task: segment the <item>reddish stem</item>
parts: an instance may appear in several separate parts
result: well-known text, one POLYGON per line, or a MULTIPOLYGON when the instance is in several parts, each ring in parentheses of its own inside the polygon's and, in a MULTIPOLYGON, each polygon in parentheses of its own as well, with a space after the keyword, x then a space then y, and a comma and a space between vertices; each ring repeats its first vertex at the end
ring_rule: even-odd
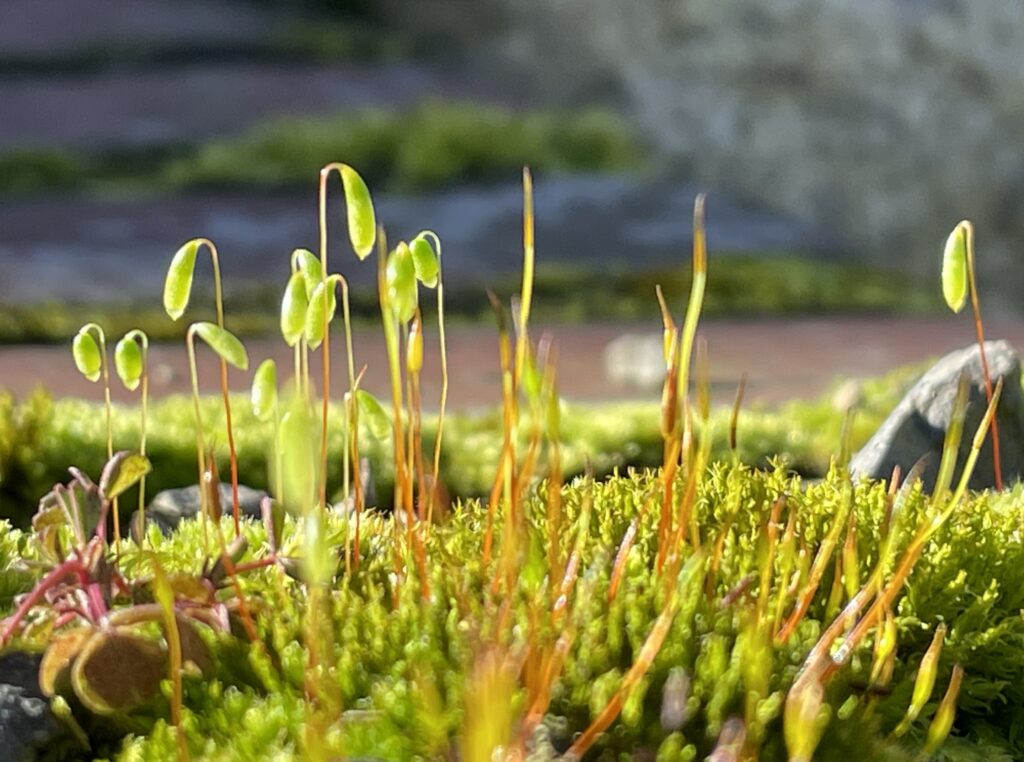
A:
POLYGON ((232 515, 236 537, 240 536, 240 505, 238 491, 238 468, 232 422, 232 417, 228 391, 227 362, 221 357, 220 362, 220 375, 222 395, 225 410, 225 414, 229 452, 232 493, 232 515))
POLYGON ((12 636, 16 628, 25 617, 41 600, 45 594, 69 576, 82 574, 85 570, 77 559, 70 559, 53 570, 43 578, 7 620, 3 630, 0 634, 0 645, 6 645, 12 636))
MULTIPOLYGON (((970 239, 967 246, 968 260, 968 280, 973 313, 986 393, 986 401, 990 406, 994 393, 984 345, 985 340, 976 283, 973 242, 973 227, 968 225, 970 239)), ((991 432, 993 448, 994 475, 995 487, 998 491, 1002 491, 1003 487, 998 427, 994 415, 991 422, 991 432)))

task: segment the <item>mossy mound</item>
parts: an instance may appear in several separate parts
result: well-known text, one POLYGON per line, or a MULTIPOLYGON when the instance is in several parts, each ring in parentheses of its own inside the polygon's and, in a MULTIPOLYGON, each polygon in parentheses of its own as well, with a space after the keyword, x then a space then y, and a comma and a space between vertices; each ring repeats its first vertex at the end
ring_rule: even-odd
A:
MULTIPOLYGON (((102 405, 75 399, 54 400, 39 391, 19 404, 10 395, 0 394, 0 515, 23 526, 34 512, 38 498, 66 476, 69 464, 97 475, 105 459, 105 423, 102 405)), ((567 474, 581 474, 588 460, 596 476, 610 474, 617 468, 655 466, 662 461, 662 442, 658 434, 659 407, 653 403, 618 403, 593 406, 565 405, 562 427, 563 465, 567 474)), ((743 410, 739 420, 739 458, 750 465, 764 465, 770 457, 780 457, 800 474, 820 476, 827 470, 830 454, 838 449, 844 415, 827 395, 816 401, 788 403, 777 410, 743 410)), ((445 423, 442 476, 453 497, 483 496, 490 487, 501 446, 501 413, 449 416, 445 423)), ((197 482, 193 415, 190 398, 172 397, 154 403, 150 411, 148 453, 154 465, 147 493, 197 482)), ((914 365, 863 383, 850 442, 856 447, 865 442, 922 368, 914 365)), ((239 469, 244 482, 259 489, 267 486, 266 462, 272 438, 271 427, 254 419, 247 397, 233 397, 233 421, 238 445, 239 469)), ((387 501, 393 482, 389 440, 381 443, 365 430, 361 439, 361 455, 370 459, 379 494, 387 501)), ((202 404, 207 439, 218 445, 220 474, 229 474, 224 432, 224 414, 219 398, 208 397, 202 404)), ((139 410, 115 406, 112 424, 115 448, 132 449, 139 441, 139 410)), ((339 440, 331 438, 329 485, 333 491, 341 488, 341 458, 339 440)), ((436 418, 424 417, 424 449, 432 448, 436 430, 436 418)), ((730 411, 720 408, 714 421, 717 432, 725 431, 730 411)), ((332 408, 331 429, 341 430, 340 405, 332 408)), ((725 441, 719 436, 715 455, 725 456, 725 441)), ((133 497, 122 504, 136 505, 133 497)))
MULTIPOLYGON (((361 525, 361 567, 346 574, 340 556, 349 528, 338 516, 329 520, 328 541, 339 553, 338 570, 320 613, 330 619, 330 648, 321 648, 319 686, 328 686, 336 709, 318 714, 306 698, 310 683, 307 621, 310 590, 274 565, 239 577, 253 611, 260 645, 203 630, 215 654, 215 673, 203 679, 186 678, 183 726, 192 759, 307 759, 313 746, 325 754, 392 759, 435 758, 467 746, 483 720, 514 743, 526 705, 529 657, 567 637, 569 645, 541 725, 526 741, 535 760, 563 751, 602 709, 638 656, 657 619, 671 604, 676 608, 664 645, 588 758, 607 759, 648 751, 663 759, 700 759, 712 751, 731 722, 743 719, 748 746, 766 760, 786 759, 782 722, 785 695, 822 631, 847 601, 846 583, 830 558, 804 618, 789 637, 760 651, 751 644, 751 620, 763 592, 771 631, 787 618, 837 515, 851 507, 861 581, 877 562, 883 533, 893 531, 901 553, 916 526, 939 508, 916 488, 894 502, 883 484, 851 485, 838 469, 811 486, 779 467, 763 471, 718 463, 702 479, 693 505, 704 560, 690 552, 674 594, 656 569, 661 479, 655 471, 596 481, 579 479, 563 490, 563 521, 555 534, 558 565, 578 552, 578 578, 567 594, 562 619, 544 615, 555 599, 544 491, 526 501, 513 587, 491 592, 501 562, 482 560, 487 513, 477 502, 466 502, 424 536, 431 597, 424 601, 412 559, 395 556, 395 533, 406 530, 389 516, 368 514, 361 525), (766 531, 774 503, 783 495, 787 502, 778 522, 792 525, 793 566, 786 570, 786 552, 773 553, 764 568, 766 531), (637 529, 617 595, 608 600, 614 559, 631 524, 637 529), (669 681, 685 706, 681 726, 665 714, 669 681), (499 658, 514 666, 500 679, 485 666, 499 658)), ((1024 489, 968 497, 931 539, 892 610, 897 646, 890 682, 872 684, 872 637, 864 642, 827 688, 828 720, 816 759, 913 759, 956 662, 966 669, 952 737, 936 758, 999 760, 1024 756, 1024 547, 1018 530, 1024 517, 1024 489), (906 711, 921 658, 940 622, 948 628, 932 698, 906 736, 889 736, 906 711)), ((198 573, 206 534, 201 522, 189 521, 170 539, 151 531, 145 553, 129 543, 122 548, 121 569, 131 577, 150 574, 149 545, 169 572, 198 573)), ((175 759, 177 748, 165 701, 135 717, 136 734, 92 753, 124 760, 175 759)), ((31 585, 32 541, 9 527, 0 543, 3 612, 9 612, 12 594, 31 585)), ((263 527, 245 525, 250 548, 242 563, 267 555, 263 527)), ((287 519, 283 554, 302 552, 299 522, 287 519)), ((43 645, 49 632, 41 626, 25 645, 43 645)), ((505 541, 499 530, 494 558, 500 558, 505 541)))

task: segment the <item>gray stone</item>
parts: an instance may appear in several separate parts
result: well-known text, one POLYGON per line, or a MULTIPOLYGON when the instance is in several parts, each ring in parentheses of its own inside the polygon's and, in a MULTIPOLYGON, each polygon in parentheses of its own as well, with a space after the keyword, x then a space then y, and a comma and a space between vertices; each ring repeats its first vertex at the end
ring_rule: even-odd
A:
MULTIPOLYGON (((964 433, 959 450, 954 480, 958 478, 971 446, 974 433, 987 407, 979 352, 976 344, 946 355, 917 381, 868 442, 852 459, 850 469, 855 476, 887 479, 898 464, 904 476, 920 457, 929 456, 922 480, 929 490, 934 484, 941 457, 945 433, 949 424, 961 372, 966 370, 971 382, 971 387, 964 433)), ((1024 472, 1024 396, 1022 392, 1020 359, 1006 341, 989 341, 984 345, 993 383, 1001 376, 1004 385, 997 413, 1003 479, 1005 485, 1019 480, 1024 472)), ((994 468, 990 435, 981 451, 970 482, 971 489, 982 489, 994 486, 994 468)))
MULTIPOLYGON (((155 496, 145 510, 147 521, 153 522, 166 534, 172 532, 183 519, 196 516, 200 510, 200 493, 198 484, 186 487, 164 490, 155 496)), ((238 488, 240 515, 256 519, 261 517, 260 504, 267 492, 239 484, 238 488)), ((221 505, 224 513, 230 513, 232 505, 232 489, 230 483, 220 483, 219 488, 221 505)))
POLYGON ((630 386, 645 390, 655 390, 660 388, 664 382, 666 367, 663 337, 659 334, 645 334, 625 333, 612 340, 604 349, 603 358, 605 374, 609 381, 618 386, 630 386))
POLYGON ((16 652, 12 652, 0 657, 0 762, 33 762, 43 751, 52 752, 55 746, 67 742, 70 737, 69 729, 51 712, 49 701, 43 696, 38 684, 39 655, 16 652))

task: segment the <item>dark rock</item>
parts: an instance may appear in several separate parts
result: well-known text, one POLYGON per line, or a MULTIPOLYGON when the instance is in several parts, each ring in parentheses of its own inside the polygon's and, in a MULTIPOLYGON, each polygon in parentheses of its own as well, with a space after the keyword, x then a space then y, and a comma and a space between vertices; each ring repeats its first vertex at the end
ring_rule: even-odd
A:
POLYGON ((69 743, 72 739, 70 731, 52 712, 49 701, 43 696, 38 683, 38 673, 41 655, 12 652, 0 657, 0 762, 32 762, 43 752, 52 753, 56 746, 69 743))
MULTIPOLYGON (((961 372, 965 371, 972 381, 963 437, 960 445, 954 479, 954 485, 968 456, 974 434, 987 406, 979 352, 976 345, 947 354, 918 380, 868 442, 852 459, 850 466, 852 475, 873 478, 888 478, 897 464, 905 475, 920 457, 929 456, 922 478, 926 488, 931 490, 936 479, 946 430, 949 424, 961 372)), ((1024 472, 1024 395, 1021 388, 1021 360, 1006 341, 991 341, 984 344, 993 384, 1001 377, 1004 385, 997 413, 1003 481, 1006 485, 1019 480, 1024 472)), ((970 482, 972 490, 994 487, 994 467, 990 434, 982 448, 970 482)))
MULTIPOLYGON (((165 490, 156 494, 146 509, 147 521, 153 522, 166 534, 172 532, 183 519, 196 516, 201 509, 199 485, 192 485, 187 487, 165 490)), ((244 516, 257 519, 261 517, 261 502, 267 492, 239 484, 238 490, 240 514, 244 516)), ((230 513, 232 505, 232 489, 230 483, 221 483, 219 487, 221 507, 224 513, 230 513)))
MULTIPOLYGON (((367 508, 374 508, 378 506, 376 484, 369 458, 363 457, 360 461, 360 481, 363 491, 363 505, 367 508)), ((350 494, 332 505, 332 510, 341 515, 354 514, 354 495, 350 494)))

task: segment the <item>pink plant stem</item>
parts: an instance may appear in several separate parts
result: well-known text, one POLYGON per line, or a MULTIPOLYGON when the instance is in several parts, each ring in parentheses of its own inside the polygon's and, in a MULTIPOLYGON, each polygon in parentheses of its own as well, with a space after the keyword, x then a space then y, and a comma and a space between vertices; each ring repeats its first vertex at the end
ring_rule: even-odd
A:
POLYGON ((66 578, 73 575, 80 575, 85 571, 77 559, 71 559, 62 564, 45 576, 19 606, 17 610, 7 620, 3 630, 0 634, 0 646, 6 645, 13 635, 16 628, 25 617, 42 599, 47 592, 55 587, 66 578))
POLYGON ((108 614, 108 609, 103 598, 101 587, 98 583, 91 583, 86 588, 86 590, 92 614, 92 618, 98 621, 104 618, 108 614))

